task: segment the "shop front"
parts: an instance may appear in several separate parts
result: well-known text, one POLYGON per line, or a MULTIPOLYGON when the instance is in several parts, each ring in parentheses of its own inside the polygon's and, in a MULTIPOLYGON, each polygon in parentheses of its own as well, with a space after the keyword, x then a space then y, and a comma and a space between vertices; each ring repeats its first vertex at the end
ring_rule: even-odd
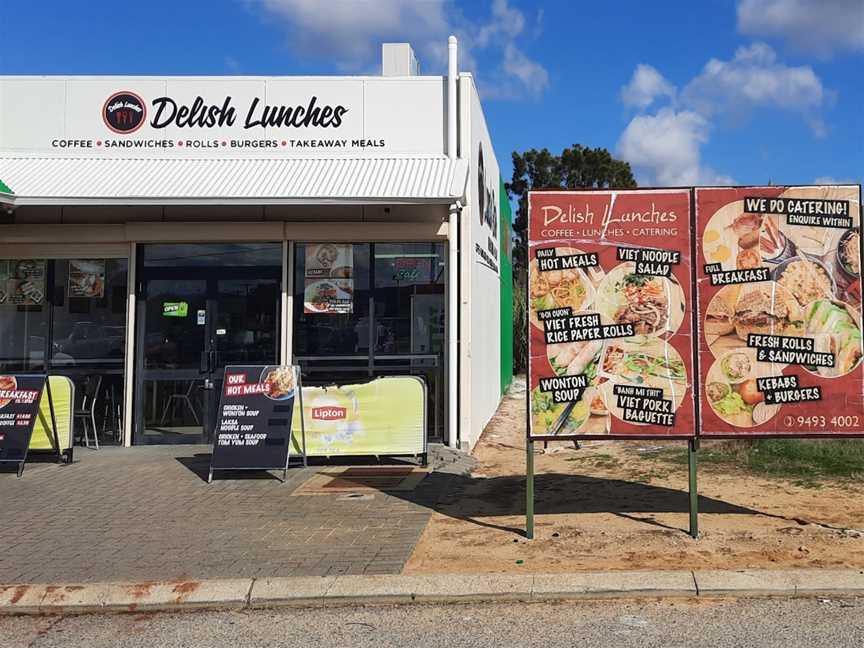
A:
POLYGON ((500 274, 509 246, 500 243, 510 230, 498 224, 499 174, 472 77, 389 76, 300 78, 2 77, 0 85, 0 374, 43 373, 67 375, 76 383, 76 433, 89 443, 135 445, 211 442, 225 366, 298 364, 306 387, 359 386, 386 377, 411 376, 422 383, 425 440, 470 448, 495 410, 507 375, 501 350, 507 327, 500 304, 510 296, 500 274), (257 115, 265 101, 271 120, 257 115), (220 105, 220 115, 200 106, 220 105))

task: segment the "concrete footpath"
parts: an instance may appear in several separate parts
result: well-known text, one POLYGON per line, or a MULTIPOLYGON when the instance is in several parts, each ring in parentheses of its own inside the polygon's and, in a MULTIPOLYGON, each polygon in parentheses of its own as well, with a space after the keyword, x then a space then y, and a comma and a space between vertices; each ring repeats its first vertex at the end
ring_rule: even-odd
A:
POLYGON ((134 612, 164 610, 261 608, 283 606, 307 607, 425 603, 461 603, 465 602, 587 600, 607 598, 724 597, 839 597, 864 596, 864 570, 744 571, 663 571, 589 572, 541 575, 481 574, 473 575, 402 576, 398 575, 255 578, 46 585, 0 585, 0 614, 68 614, 102 612, 134 612))

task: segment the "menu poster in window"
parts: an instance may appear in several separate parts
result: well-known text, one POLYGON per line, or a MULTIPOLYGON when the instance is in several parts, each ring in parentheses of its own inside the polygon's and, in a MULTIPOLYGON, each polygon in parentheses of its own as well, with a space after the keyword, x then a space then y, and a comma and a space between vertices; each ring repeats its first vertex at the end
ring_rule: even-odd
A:
POLYGON ((17 259, 13 260, 0 260, 0 305, 21 306, 37 306, 45 303, 46 289, 46 264, 44 260, 24 259, 17 259))
POLYGON ((304 312, 308 314, 353 314, 354 281, 353 276, 353 246, 349 244, 320 243, 306 245, 304 281, 304 312))
POLYGON ((860 244, 860 186, 854 186, 697 188, 695 195, 698 255, 697 282, 701 330, 699 345, 702 389, 702 434, 720 436, 861 434, 864 418, 862 351, 861 249, 860 244))
POLYGON ((691 385, 693 377, 690 191, 686 190, 542 191, 529 193, 529 436, 537 438, 575 438, 601 435, 624 437, 692 437, 695 433, 694 403, 691 385))
POLYGON ((38 410, 41 396, 45 383, 45 376, 21 375, 0 375, 0 462, 23 463, 26 457, 38 410))
POLYGON ((262 469, 282 469, 287 468, 292 419, 298 383, 298 372, 296 366, 228 366, 225 370, 223 385, 215 431, 211 470, 262 469))
POLYGON ((103 298, 105 289, 106 260, 69 260, 68 287, 68 296, 74 298, 103 298))

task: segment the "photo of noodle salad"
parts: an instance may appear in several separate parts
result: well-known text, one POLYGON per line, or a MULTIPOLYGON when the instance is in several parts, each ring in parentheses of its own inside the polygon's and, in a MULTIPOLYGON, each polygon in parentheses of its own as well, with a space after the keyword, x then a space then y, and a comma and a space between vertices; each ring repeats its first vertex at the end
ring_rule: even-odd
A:
POLYGON ((677 281, 659 276, 635 274, 635 263, 629 262, 618 265, 609 272, 599 286, 595 306, 606 324, 632 324, 636 335, 655 336, 676 332, 682 323, 685 310, 685 303, 683 290, 677 281))

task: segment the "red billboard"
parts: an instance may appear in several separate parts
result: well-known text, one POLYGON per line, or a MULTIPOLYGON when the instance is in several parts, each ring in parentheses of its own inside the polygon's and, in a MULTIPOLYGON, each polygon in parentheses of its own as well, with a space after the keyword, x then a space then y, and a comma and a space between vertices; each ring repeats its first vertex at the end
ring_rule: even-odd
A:
POLYGON ((693 393, 693 350, 691 242, 691 192, 686 189, 659 190, 537 191, 529 193, 528 235, 529 391, 529 437, 537 439, 606 437, 610 438, 693 437, 696 427, 693 393))
POLYGON ((700 385, 701 399, 701 434, 708 436, 755 436, 863 435, 864 423, 862 336, 860 217, 860 186, 695 188, 700 385))

